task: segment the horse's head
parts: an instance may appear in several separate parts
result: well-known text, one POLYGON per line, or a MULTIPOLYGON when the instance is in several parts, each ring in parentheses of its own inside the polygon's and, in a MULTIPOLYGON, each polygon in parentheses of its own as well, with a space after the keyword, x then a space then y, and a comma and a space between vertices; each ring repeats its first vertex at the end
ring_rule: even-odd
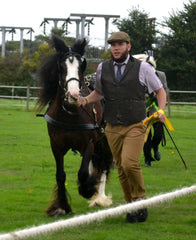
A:
POLYGON ((138 55, 133 55, 134 58, 135 56, 135 58, 140 60, 143 61, 147 62, 152 65, 155 70, 156 68, 156 62, 153 56, 152 56, 145 54, 136 54, 138 55))
POLYGON ((86 66, 86 61, 84 57, 83 57, 87 43, 86 39, 76 41, 74 45, 71 47, 67 47, 63 40, 53 35, 52 39, 53 45, 56 50, 58 57, 58 63, 57 61, 59 76, 59 83, 60 87, 64 90, 65 94, 65 97, 69 103, 74 103, 78 100, 83 79, 83 74, 85 70, 86 66))

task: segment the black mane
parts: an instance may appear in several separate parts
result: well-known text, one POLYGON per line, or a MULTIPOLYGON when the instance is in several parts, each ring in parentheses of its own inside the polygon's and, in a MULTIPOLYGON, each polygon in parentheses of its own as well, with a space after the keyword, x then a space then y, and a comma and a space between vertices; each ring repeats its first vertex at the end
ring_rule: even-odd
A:
MULTIPOLYGON (((38 72, 38 81, 41 88, 40 93, 37 104, 38 105, 38 109, 42 109, 43 108, 50 102, 55 98, 57 92, 59 77, 59 71, 58 64, 62 59, 69 51, 69 48, 62 39, 54 35, 53 35, 51 39, 51 47, 55 49, 57 51, 53 54, 49 55, 44 58, 41 64, 41 66, 38 72)), ((83 56, 85 52, 85 47, 87 43, 85 39, 81 40, 77 40, 73 45, 71 48, 72 51, 79 54, 79 55, 83 56)))

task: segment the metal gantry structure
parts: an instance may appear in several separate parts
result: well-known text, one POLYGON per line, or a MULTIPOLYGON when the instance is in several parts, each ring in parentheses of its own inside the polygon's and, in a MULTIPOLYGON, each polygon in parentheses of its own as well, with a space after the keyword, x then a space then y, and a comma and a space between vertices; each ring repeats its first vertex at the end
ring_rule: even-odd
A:
POLYGON ((107 37, 108 39, 109 26, 109 22, 110 18, 120 18, 120 15, 109 15, 97 14, 93 14, 71 13, 69 18, 44 18, 44 19, 40 26, 44 25, 44 34, 46 29, 46 24, 48 24, 50 20, 54 22, 54 27, 57 28, 57 25, 59 21, 62 22, 67 25, 73 23, 71 22, 75 22, 76 24, 76 39, 83 38, 85 37, 85 27, 87 23, 88 25, 88 36, 89 34, 89 30, 90 24, 93 24, 93 19, 98 17, 99 18, 104 18, 105 20, 105 40, 104 45, 106 52, 108 48, 107 37), (81 32, 80 29, 80 22, 81 24, 81 32), (76 18, 71 18, 73 17, 78 17, 76 18), (92 19, 89 19, 90 18, 92 19))
POLYGON ((120 15, 111 15, 95 14, 84 14, 72 13, 71 12, 70 17, 79 17, 81 21, 81 38, 84 38, 85 36, 85 24, 86 18, 90 17, 93 18, 104 18, 105 20, 105 40, 104 44, 105 48, 105 51, 107 51, 108 47, 107 38, 108 38, 109 22, 110 18, 120 18, 120 15))
POLYGON ((6 48, 5 49, 6 37, 6 32, 11 33, 12 35, 12 41, 13 39, 13 34, 17 33, 16 32, 16 30, 20 30, 20 53, 23 53, 23 49, 24 45, 23 40, 23 34, 24 30, 28 30, 27 34, 28 32, 30 35, 30 39, 32 39, 32 33, 35 31, 30 27, 21 27, 5 26, 0 26, 0 30, 2 33, 2 49, 1 54, 3 58, 5 56, 5 52, 6 48))
MULTIPOLYGON (((88 36, 90 33, 90 24, 94 24, 93 21, 94 18, 104 18, 105 20, 105 42, 104 47, 106 52, 108 48, 107 37, 108 39, 109 23, 110 18, 120 18, 120 15, 113 15, 93 14, 71 13, 69 18, 44 18, 44 19, 40 26, 44 26, 44 35, 46 31, 46 24, 50 23, 49 22, 49 21, 53 21, 54 23, 54 27, 57 28, 58 21, 59 22, 63 22, 62 26, 63 25, 65 25, 66 29, 66 34, 68 34, 68 24, 70 24, 73 22, 77 23, 76 24, 76 39, 84 38, 85 36, 85 27, 87 24, 88 28, 88 36), (81 25, 81 32, 80 29, 80 23, 81 25)), ((1 54, 4 58, 5 55, 6 35, 7 32, 12 34, 12 39, 13 41, 13 37, 16 32, 16 30, 20 30, 20 53, 23 53, 23 46, 24 48, 23 39, 23 34, 24 30, 28 30, 27 34, 28 33, 30 33, 30 39, 32 39, 32 33, 35 31, 30 27, 22 27, 4 26, 0 26, 0 32, 2 32, 2 49, 1 54)))
MULTIPOLYGON (((67 17, 69 18, 44 18, 44 19, 40 26, 43 26, 44 30, 43 31, 45 35, 46 31, 46 25, 47 23, 48 25, 51 20, 54 24, 54 27, 57 28, 58 22, 63 22, 62 26, 65 25, 66 27, 66 36, 68 33, 68 24, 72 24, 72 22, 75 22, 76 24, 76 39, 79 39, 80 37, 79 27, 81 22, 81 19, 77 18, 73 18, 67 17)), ((87 19, 85 21, 87 24, 91 24, 92 22, 92 18, 91 20, 87 19)))

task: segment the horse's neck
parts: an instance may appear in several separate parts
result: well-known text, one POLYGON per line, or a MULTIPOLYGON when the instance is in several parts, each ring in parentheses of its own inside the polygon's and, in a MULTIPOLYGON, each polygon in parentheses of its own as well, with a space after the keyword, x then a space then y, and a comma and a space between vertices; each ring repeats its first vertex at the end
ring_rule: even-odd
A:
POLYGON ((49 104, 49 109, 51 108, 58 109, 64 99, 63 94, 63 90, 59 87, 58 87, 56 95, 55 95, 54 99, 51 100, 49 104))

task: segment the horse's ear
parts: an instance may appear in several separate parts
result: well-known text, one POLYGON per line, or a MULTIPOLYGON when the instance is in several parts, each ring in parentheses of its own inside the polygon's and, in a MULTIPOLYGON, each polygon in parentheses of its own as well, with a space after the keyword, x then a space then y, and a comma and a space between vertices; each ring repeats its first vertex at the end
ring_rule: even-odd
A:
POLYGON ((82 58, 82 63, 81 66, 82 72, 83 74, 85 70, 87 65, 87 62, 85 58, 82 58))
POLYGON ((88 43, 86 39, 85 38, 83 39, 77 40, 73 46, 72 45, 72 49, 73 51, 79 53, 82 57, 84 55, 85 51, 85 47, 86 47, 88 43))
POLYGON ((55 47, 56 52, 67 52, 68 50, 68 48, 63 40, 55 35, 52 35, 51 40, 51 44, 54 49, 55 47))

